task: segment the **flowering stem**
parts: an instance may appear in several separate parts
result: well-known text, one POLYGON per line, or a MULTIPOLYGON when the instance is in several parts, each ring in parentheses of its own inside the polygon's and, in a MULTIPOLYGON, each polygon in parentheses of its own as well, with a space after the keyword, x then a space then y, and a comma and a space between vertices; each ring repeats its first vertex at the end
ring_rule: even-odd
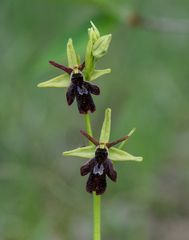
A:
POLYGON ((100 240, 101 238, 101 195, 97 195, 95 194, 97 193, 93 192, 93 215, 94 213, 93 219, 94 229, 93 236, 93 240, 100 240))
MULTIPOLYGON (((92 131, 90 117, 88 113, 84 115, 85 117, 86 130, 89 135, 92 136, 92 131)), ((91 144, 90 140, 89 143, 90 144, 91 144)))
MULTIPOLYGON (((100 240, 101 238, 101 196, 95 194, 97 193, 93 192, 93 240, 100 240)), ((85 114, 85 120, 87 133, 91 136, 92 136, 92 130, 91 125, 90 118, 89 114, 85 114)), ((89 144, 93 144, 90 142, 89 140, 89 144)))

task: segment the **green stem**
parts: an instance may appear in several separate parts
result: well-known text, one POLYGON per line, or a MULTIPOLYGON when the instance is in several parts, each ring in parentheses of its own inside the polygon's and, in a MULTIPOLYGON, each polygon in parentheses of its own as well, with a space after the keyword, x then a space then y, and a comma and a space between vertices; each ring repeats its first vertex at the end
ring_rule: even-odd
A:
MULTIPOLYGON (((86 130, 89 135, 92 136, 92 131, 90 117, 88 113, 84 115, 85 117, 86 130)), ((91 144, 90 140, 89 143, 90 144, 91 144)))
POLYGON ((93 240, 100 240, 101 238, 101 195, 96 195, 96 192, 93 192, 93 220, 94 227, 93 234, 93 240))
MULTIPOLYGON (((101 238, 101 197, 100 195, 96 195, 96 192, 93 192, 93 240, 100 240, 101 238)), ((90 118, 89 114, 85 114, 85 120, 87 133, 91 136, 92 136, 92 130, 91 125, 90 118)), ((91 142, 88 143, 91 144, 91 142)))

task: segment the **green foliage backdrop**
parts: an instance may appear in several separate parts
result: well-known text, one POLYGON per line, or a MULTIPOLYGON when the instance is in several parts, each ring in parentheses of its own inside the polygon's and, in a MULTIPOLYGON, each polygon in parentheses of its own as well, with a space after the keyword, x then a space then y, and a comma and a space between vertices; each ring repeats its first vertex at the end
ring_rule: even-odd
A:
POLYGON ((62 151, 84 145, 85 141, 79 134, 79 128, 84 128, 83 117, 78 115, 76 106, 68 107, 65 100, 65 89, 37 89, 36 84, 59 74, 60 71, 50 66, 48 60, 65 63, 67 38, 72 37, 76 48, 82 55, 87 41, 87 29, 91 19, 103 33, 111 32, 113 37, 109 52, 101 62, 100 68, 111 67, 113 73, 105 76, 99 83, 102 94, 94 99, 98 110, 92 117, 95 138, 99 136, 105 108, 112 107, 112 140, 128 133, 134 126, 138 129, 125 146, 128 151, 144 157, 143 163, 117 163, 118 180, 117 185, 109 182, 108 191, 102 198, 103 224, 102 231, 103 239, 156 240, 184 240, 189 238, 188 224, 189 220, 189 166, 188 162, 189 154, 189 114, 188 110, 189 96, 189 33, 184 33, 147 30, 143 26, 133 27, 128 25, 127 15, 135 11, 143 16, 159 18, 164 17, 176 20, 189 18, 189 4, 187 0, 175 1, 169 0, 152 1, 148 0, 124 1, 119 0, 67 1, 53 0, 41 1, 5 0, 0 2, 0 46, 1 50, 0 67, 0 189, 0 240, 55 240, 92 239, 92 197, 84 190, 86 179, 79 176, 79 169, 83 159, 61 157, 62 151))

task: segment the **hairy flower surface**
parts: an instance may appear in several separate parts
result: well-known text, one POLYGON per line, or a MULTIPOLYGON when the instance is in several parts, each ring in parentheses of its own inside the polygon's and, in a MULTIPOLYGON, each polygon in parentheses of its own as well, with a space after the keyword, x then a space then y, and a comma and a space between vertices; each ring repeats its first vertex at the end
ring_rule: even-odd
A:
POLYGON ((92 84, 86 81, 84 81, 84 77, 82 73, 80 72, 76 73, 73 73, 71 77, 71 80, 72 82, 68 89, 66 94, 68 105, 71 105, 76 97, 79 112, 82 114, 86 114, 89 111, 94 112, 96 109, 93 99, 91 95, 91 94, 98 95, 100 94, 100 90, 98 86, 92 84))
POLYGON ((111 109, 106 109, 105 113, 105 117, 101 131, 100 137, 99 141, 95 140, 92 136, 88 135, 86 132, 81 130, 82 135, 83 135, 93 144, 88 146, 79 148, 69 151, 64 152, 63 155, 68 156, 74 156, 91 159, 81 167, 80 172, 82 176, 89 174, 88 181, 87 179, 86 189, 89 193, 96 192, 97 195, 103 194, 105 192, 107 184, 106 181, 106 176, 108 176, 111 180, 115 182, 117 178, 117 174, 113 167, 112 161, 125 161, 129 160, 136 161, 141 161, 144 159, 141 157, 136 157, 118 148, 112 147, 120 142, 122 147, 123 145, 132 134, 135 129, 134 129, 126 136, 113 142, 109 142, 111 123, 111 109))
POLYGON ((97 148, 95 152, 95 157, 82 166, 80 170, 81 175, 84 176, 88 174, 89 173, 90 174, 86 185, 86 190, 91 194, 94 190, 95 191, 97 195, 103 194, 105 192, 107 184, 106 181, 106 176, 108 176, 111 180, 115 182, 117 178, 117 174, 113 167, 113 166, 112 162, 108 159, 108 151, 104 148, 97 148))
POLYGON ((83 64, 80 63, 80 58, 76 53, 73 44, 72 39, 69 39, 67 45, 67 49, 68 67, 66 67, 53 61, 49 61, 49 63, 58 68, 64 71, 65 73, 47 81, 38 84, 38 87, 47 87, 64 88, 68 88, 66 95, 68 105, 71 105, 76 98, 78 109, 81 114, 85 114, 89 112, 94 112, 96 108, 91 94, 95 95, 99 95, 100 91, 99 87, 90 83, 92 81, 98 78, 103 75, 111 72, 111 69, 95 70, 95 64, 98 59, 102 57, 106 54, 110 44, 111 40, 111 34, 101 36, 98 30, 95 25, 91 22, 92 27, 88 29, 89 39, 86 48, 85 60, 83 64))

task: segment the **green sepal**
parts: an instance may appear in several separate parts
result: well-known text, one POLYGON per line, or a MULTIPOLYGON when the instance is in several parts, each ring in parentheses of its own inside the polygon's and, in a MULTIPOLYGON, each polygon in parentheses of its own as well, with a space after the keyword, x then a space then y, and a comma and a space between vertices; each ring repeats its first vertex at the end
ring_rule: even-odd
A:
POLYGON ((128 135, 129 137, 135 132, 136 128, 133 128, 129 133, 128 135))
POLYGON ((111 69, 107 68, 109 69, 98 70, 94 70, 92 74, 91 75, 90 81, 92 81, 106 74, 111 73, 111 69))
POLYGON ((39 83, 37 86, 38 87, 45 87, 54 88, 52 87, 57 88, 61 88, 68 87, 70 84, 70 78, 68 74, 63 74, 61 75, 60 75, 47 81, 39 83))
POLYGON ((72 39, 71 38, 68 40, 67 47, 67 52, 68 66, 72 68, 75 66, 79 65, 77 56, 74 48, 72 39))
POLYGON ((93 42, 93 29, 91 28, 89 28, 88 31, 89 38, 86 49, 85 58, 85 70, 84 72, 85 76, 85 80, 90 80, 91 73, 93 72, 94 64, 94 58, 92 54, 93 42))
POLYGON ((109 108, 108 107, 105 111, 105 115, 104 120, 102 127, 100 137, 100 141, 98 142, 103 143, 107 143, 109 142, 111 127, 111 109, 109 108))
POLYGON ((129 161, 127 160, 136 161, 142 161, 143 159, 142 157, 134 156, 124 151, 114 147, 112 147, 109 149, 109 153, 108 155, 109 159, 113 160, 114 161, 129 161))
POLYGON ((78 66, 81 62, 81 59, 80 55, 77 55, 77 60, 78 66))
POLYGON ((94 44, 92 52, 94 57, 96 58, 100 58, 105 55, 108 50, 111 40, 112 36, 111 34, 107 34, 109 35, 105 35, 99 38, 94 44))
MULTIPOLYGON (((119 146, 119 149, 122 149, 127 141, 129 140, 127 138, 126 140, 122 142, 119 146)), ((136 128, 133 128, 129 133, 128 135, 129 137, 135 132, 136 128)))
POLYGON ((92 145, 84 147, 83 147, 68 151, 64 152, 63 153, 64 156, 72 156, 76 157, 87 158, 89 159, 94 157, 95 156, 95 152, 96 146, 92 145))

